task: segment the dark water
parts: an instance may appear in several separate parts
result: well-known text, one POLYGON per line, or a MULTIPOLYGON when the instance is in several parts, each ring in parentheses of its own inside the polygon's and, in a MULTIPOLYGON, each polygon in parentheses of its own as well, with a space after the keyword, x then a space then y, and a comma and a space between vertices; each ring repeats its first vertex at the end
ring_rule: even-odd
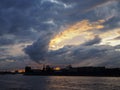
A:
POLYGON ((67 76, 30 76, 14 75, 0 75, 0 90, 120 90, 120 77, 81 77, 77 76, 79 77, 67 76))

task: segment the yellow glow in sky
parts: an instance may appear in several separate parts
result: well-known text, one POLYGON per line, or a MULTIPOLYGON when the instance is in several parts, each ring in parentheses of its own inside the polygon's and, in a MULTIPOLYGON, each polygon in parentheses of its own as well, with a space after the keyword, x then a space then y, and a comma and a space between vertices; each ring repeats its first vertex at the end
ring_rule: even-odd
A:
POLYGON ((62 69, 60 67, 56 67, 55 66, 54 70, 58 71, 62 69))
POLYGON ((106 32, 99 35, 99 36, 102 40, 103 41, 99 44, 104 45, 106 45, 115 46, 120 44, 120 40, 116 40, 113 38, 116 38, 120 36, 120 32, 119 34, 120 30, 120 28, 118 28, 116 29, 110 30, 106 32))
POLYGON ((88 20, 84 20, 82 21, 81 21, 75 24, 70 26, 62 32, 61 32, 55 36, 54 37, 54 38, 50 40, 49 46, 49 50, 56 50, 61 48, 65 46, 66 45, 77 45, 83 43, 83 41, 85 41, 93 38, 94 37, 92 33, 89 32, 89 34, 87 31, 95 30, 97 29, 101 29, 105 27, 101 24, 105 22, 105 20, 99 20, 96 22, 91 22, 88 20), (75 39, 77 36, 77 40, 75 39), (75 43, 72 43, 73 42, 75 43))
POLYGON ((84 43, 95 38, 96 35, 100 37, 101 39, 101 40, 100 44, 97 45, 108 45, 113 46, 120 45, 120 41, 119 39, 117 40, 113 39, 119 37, 120 37, 120 28, 118 28, 106 31, 97 31, 95 30, 103 29, 104 27, 104 25, 101 25, 106 21, 104 20, 99 20, 95 22, 91 22, 88 20, 85 20, 81 21, 75 24, 70 26, 64 30, 65 31, 59 33, 50 40, 49 46, 49 50, 57 50, 64 47, 64 46, 69 45, 79 45, 84 43))

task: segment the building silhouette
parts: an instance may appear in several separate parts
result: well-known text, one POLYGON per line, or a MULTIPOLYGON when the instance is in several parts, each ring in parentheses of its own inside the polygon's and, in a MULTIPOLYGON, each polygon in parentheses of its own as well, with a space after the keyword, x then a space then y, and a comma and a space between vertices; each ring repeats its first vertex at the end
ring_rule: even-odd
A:
POLYGON ((34 75, 49 76, 115 76, 119 77, 120 75, 120 68, 113 68, 99 67, 73 67, 70 65, 64 68, 63 68, 56 70, 48 65, 47 65, 45 66, 44 66, 42 70, 38 69, 32 69, 32 68, 27 66, 26 68, 25 66, 25 71, 24 75, 34 75))

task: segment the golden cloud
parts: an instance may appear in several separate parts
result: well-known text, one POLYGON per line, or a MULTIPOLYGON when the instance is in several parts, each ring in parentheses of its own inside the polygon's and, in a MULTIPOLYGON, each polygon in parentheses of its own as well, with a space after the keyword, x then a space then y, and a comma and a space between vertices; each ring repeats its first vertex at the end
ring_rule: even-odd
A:
POLYGON ((105 22, 105 20, 99 20, 96 22, 91 22, 88 20, 84 20, 79 22, 78 22, 73 25, 72 25, 67 28, 62 32, 58 33, 55 37, 54 35, 54 38, 50 40, 49 46, 49 50, 56 50, 61 48, 65 46, 66 45, 77 45, 81 43, 82 41, 83 43, 84 38, 86 40, 88 38, 93 37, 92 33, 89 32, 89 34, 87 31, 95 30, 97 29, 101 29, 105 27, 101 24, 105 22), (74 42, 74 39, 79 36, 79 37, 83 37, 83 36, 85 37, 81 40, 81 38, 80 38, 74 42), (73 42, 75 43, 70 43, 73 42))
POLYGON ((119 34, 120 30, 120 28, 115 28, 117 29, 113 29, 103 33, 98 36, 102 39, 102 43, 101 41, 100 45, 108 45, 113 46, 120 45, 120 40, 116 40, 113 38, 116 38, 120 36, 120 32, 119 34))

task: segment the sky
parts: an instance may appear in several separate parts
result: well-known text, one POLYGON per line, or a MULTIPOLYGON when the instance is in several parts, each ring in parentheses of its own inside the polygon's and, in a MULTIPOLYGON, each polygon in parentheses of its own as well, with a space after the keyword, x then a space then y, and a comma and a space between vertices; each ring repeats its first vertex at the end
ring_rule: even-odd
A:
POLYGON ((27 65, 32 65, 30 66, 36 67, 43 64, 56 65, 60 66, 72 64, 74 66, 97 66, 116 67, 120 67, 120 10, 120 0, 1 0, 0 3, 0 69, 6 69, 23 68, 27 65))

